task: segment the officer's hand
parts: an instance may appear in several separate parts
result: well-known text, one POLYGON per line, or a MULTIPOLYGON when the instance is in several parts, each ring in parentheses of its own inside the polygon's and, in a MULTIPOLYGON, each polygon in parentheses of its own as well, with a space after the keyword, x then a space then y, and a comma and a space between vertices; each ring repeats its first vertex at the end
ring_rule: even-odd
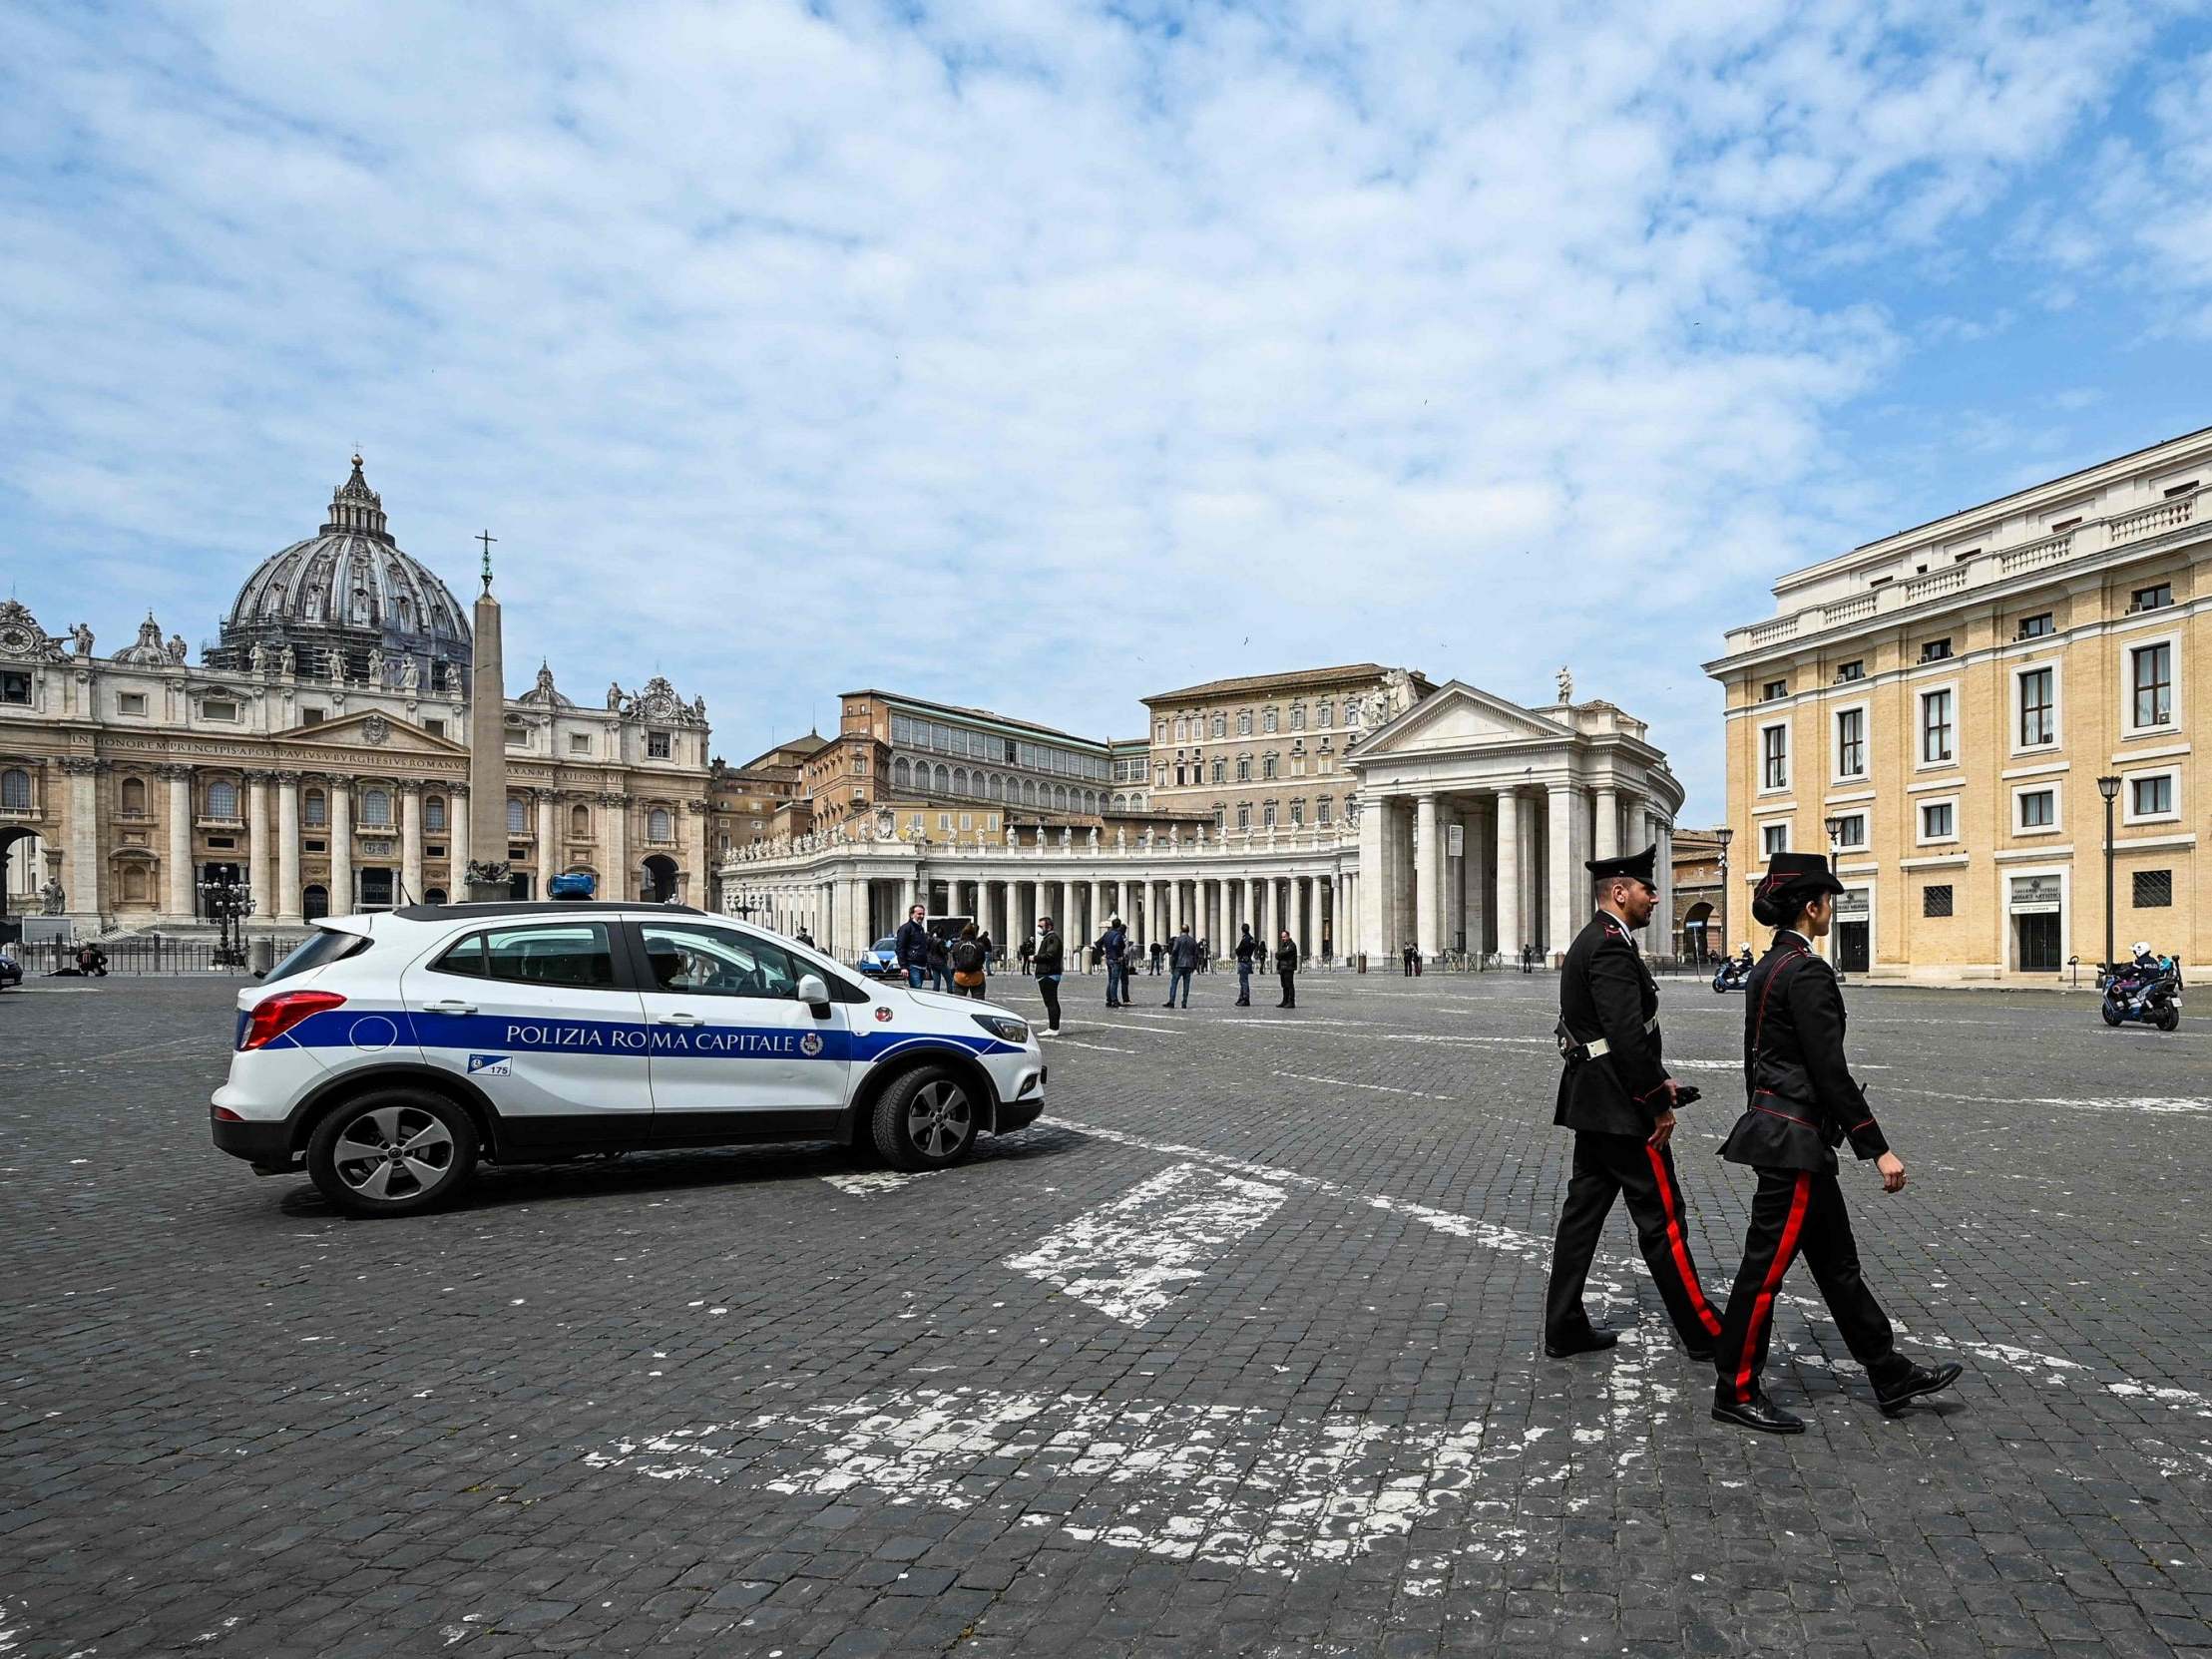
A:
POLYGON ((1902 1191, 1907 1183, 1907 1172, 1903 1161, 1893 1152, 1886 1151, 1877 1158, 1877 1168, 1882 1176, 1885 1192, 1892 1193, 1902 1191))
MULTIPOLYGON (((1667 1145, 1677 1120, 1674 1112, 1670 1106, 1656 1117, 1652 1134, 1648 1138, 1648 1143, 1653 1149, 1663 1150, 1667 1145)), ((1671 1079, 1668 1086, 1670 1100, 1673 1086, 1671 1079)))

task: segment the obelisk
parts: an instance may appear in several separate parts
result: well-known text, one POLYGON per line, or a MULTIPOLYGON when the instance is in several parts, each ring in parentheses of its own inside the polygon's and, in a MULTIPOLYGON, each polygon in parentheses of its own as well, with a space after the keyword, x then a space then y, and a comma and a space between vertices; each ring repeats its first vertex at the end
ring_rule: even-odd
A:
POLYGON ((467 891, 470 901, 502 901, 510 898, 504 720, 505 708, 500 605, 493 593, 489 547, 495 539, 486 532, 478 539, 484 544, 481 593, 473 605, 473 650, 470 692, 469 783, 470 799, 467 891))

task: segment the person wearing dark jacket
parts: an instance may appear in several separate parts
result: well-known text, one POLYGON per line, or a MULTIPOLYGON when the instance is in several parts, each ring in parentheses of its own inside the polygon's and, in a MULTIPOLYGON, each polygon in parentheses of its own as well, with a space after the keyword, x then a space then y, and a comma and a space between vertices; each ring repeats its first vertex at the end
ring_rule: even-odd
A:
POLYGON ((917 989, 921 988, 928 973, 931 937, 924 923, 926 912, 922 904, 911 906, 908 920, 898 930, 894 943, 898 965, 906 972, 909 986, 917 989))
POLYGON ((1119 917, 1109 917, 1108 923, 1096 948, 1104 962, 1106 976, 1106 1005, 1108 1009, 1120 1008, 1126 999, 1126 958, 1130 943, 1119 917))
POLYGON ((930 930, 926 937, 926 962, 932 990, 949 995, 953 990, 952 973, 949 961, 950 942, 940 933, 930 930))
POLYGON ((986 1000, 989 953, 975 923, 969 922, 963 927, 960 937, 948 949, 947 956, 954 992, 977 1000, 986 1000))
POLYGON ((1238 976, 1238 993, 1235 1006, 1250 1007, 1250 981, 1256 962, 1265 955, 1265 948, 1254 936, 1250 924, 1243 924, 1240 938, 1234 950, 1238 976))
POLYGON ((1181 1007, 1187 1011, 1191 980, 1200 959, 1200 949, 1187 924, 1168 945, 1168 961, 1170 976, 1167 1001, 1163 1006, 1173 1008, 1176 1003, 1176 991, 1179 984, 1181 995, 1181 1007))
POLYGON ((1040 994, 1046 1008, 1048 1020, 1046 1035, 1059 1036, 1061 1017, 1059 987, 1064 961, 1064 942, 1054 929, 1052 917, 1039 918, 1037 940, 1033 964, 1040 994))
POLYGON ((1149 946, 1150 973, 1155 976, 1161 972, 1161 966, 1165 948, 1160 940, 1154 939, 1149 946))
POLYGON ((1299 948, 1288 929, 1279 930, 1279 939, 1274 955, 1275 968, 1280 978, 1282 997, 1277 1007, 1288 1009, 1296 1008, 1294 983, 1300 960, 1299 948))
POLYGON ((1802 1252, 1851 1355, 1868 1370, 1881 1411, 1892 1416, 1912 1399, 1952 1387, 1964 1369, 1955 1363, 1924 1367, 1897 1352, 1891 1323, 1864 1283, 1838 1175, 1837 1146, 1848 1139, 1858 1159, 1875 1161, 1887 1193, 1904 1190, 1907 1168, 1890 1146, 1845 1058, 1846 1016, 1837 977, 1812 944, 1831 930, 1835 897, 1844 891, 1822 854, 1776 853, 1751 900, 1755 920, 1776 930, 1772 946, 1746 982, 1745 1071, 1748 1105, 1720 1149, 1720 1156, 1758 1170, 1743 1259, 1732 1288, 1717 1347, 1714 1420, 1766 1433, 1798 1434, 1804 1422, 1773 1405, 1760 1386, 1779 1288, 1795 1256, 1802 1252))
POLYGON ((1656 986, 1631 937, 1648 920, 1656 901, 1655 845, 1633 856, 1584 863, 1596 883, 1597 912, 1571 943, 1561 967, 1558 1039, 1565 1064, 1555 1100, 1554 1123, 1575 1131, 1571 1173, 1557 1228, 1545 1313, 1544 1352, 1556 1359, 1611 1348, 1618 1334, 1592 1328, 1583 1305, 1583 1289, 1596 1243, 1616 1195, 1625 1200, 1643 1255, 1679 1340, 1693 1359, 1711 1363, 1723 1323, 1703 1292, 1689 1248, 1684 1203, 1670 1147, 1679 1087, 1664 1067, 1656 986))

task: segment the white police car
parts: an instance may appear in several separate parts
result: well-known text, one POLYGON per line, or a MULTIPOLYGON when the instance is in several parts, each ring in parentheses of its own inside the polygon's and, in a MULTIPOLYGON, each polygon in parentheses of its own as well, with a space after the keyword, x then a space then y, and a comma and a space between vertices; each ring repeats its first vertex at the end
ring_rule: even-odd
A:
POLYGON ((528 1162, 623 1150, 706 1146, 785 1138, 828 1138, 875 1150, 899 1169, 939 1169, 964 1159, 979 1132, 1010 1133, 1038 1118, 1048 1071, 1027 1022, 985 1003, 866 982, 816 952, 732 920, 669 905, 549 901, 427 906, 326 920, 256 986, 241 992, 229 1078, 212 1097, 214 1143, 267 1174, 305 1170, 335 1207, 358 1216, 422 1210, 457 1191, 479 1161, 528 1162))

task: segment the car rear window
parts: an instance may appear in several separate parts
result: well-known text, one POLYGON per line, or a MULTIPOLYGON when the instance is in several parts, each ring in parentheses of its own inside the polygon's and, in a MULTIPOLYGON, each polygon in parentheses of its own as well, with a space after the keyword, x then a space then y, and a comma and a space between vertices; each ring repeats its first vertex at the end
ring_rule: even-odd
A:
POLYGON ((434 971, 484 979, 583 988, 609 988, 615 985, 611 935, 607 924, 597 922, 571 925, 492 929, 470 934, 454 944, 433 965, 434 971))
POLYGON ((262 984, 268 984, 299 975, 351 956, 367 948, 371 942, 369 936, 328 929, 316 929, 263 976, 262 984))

